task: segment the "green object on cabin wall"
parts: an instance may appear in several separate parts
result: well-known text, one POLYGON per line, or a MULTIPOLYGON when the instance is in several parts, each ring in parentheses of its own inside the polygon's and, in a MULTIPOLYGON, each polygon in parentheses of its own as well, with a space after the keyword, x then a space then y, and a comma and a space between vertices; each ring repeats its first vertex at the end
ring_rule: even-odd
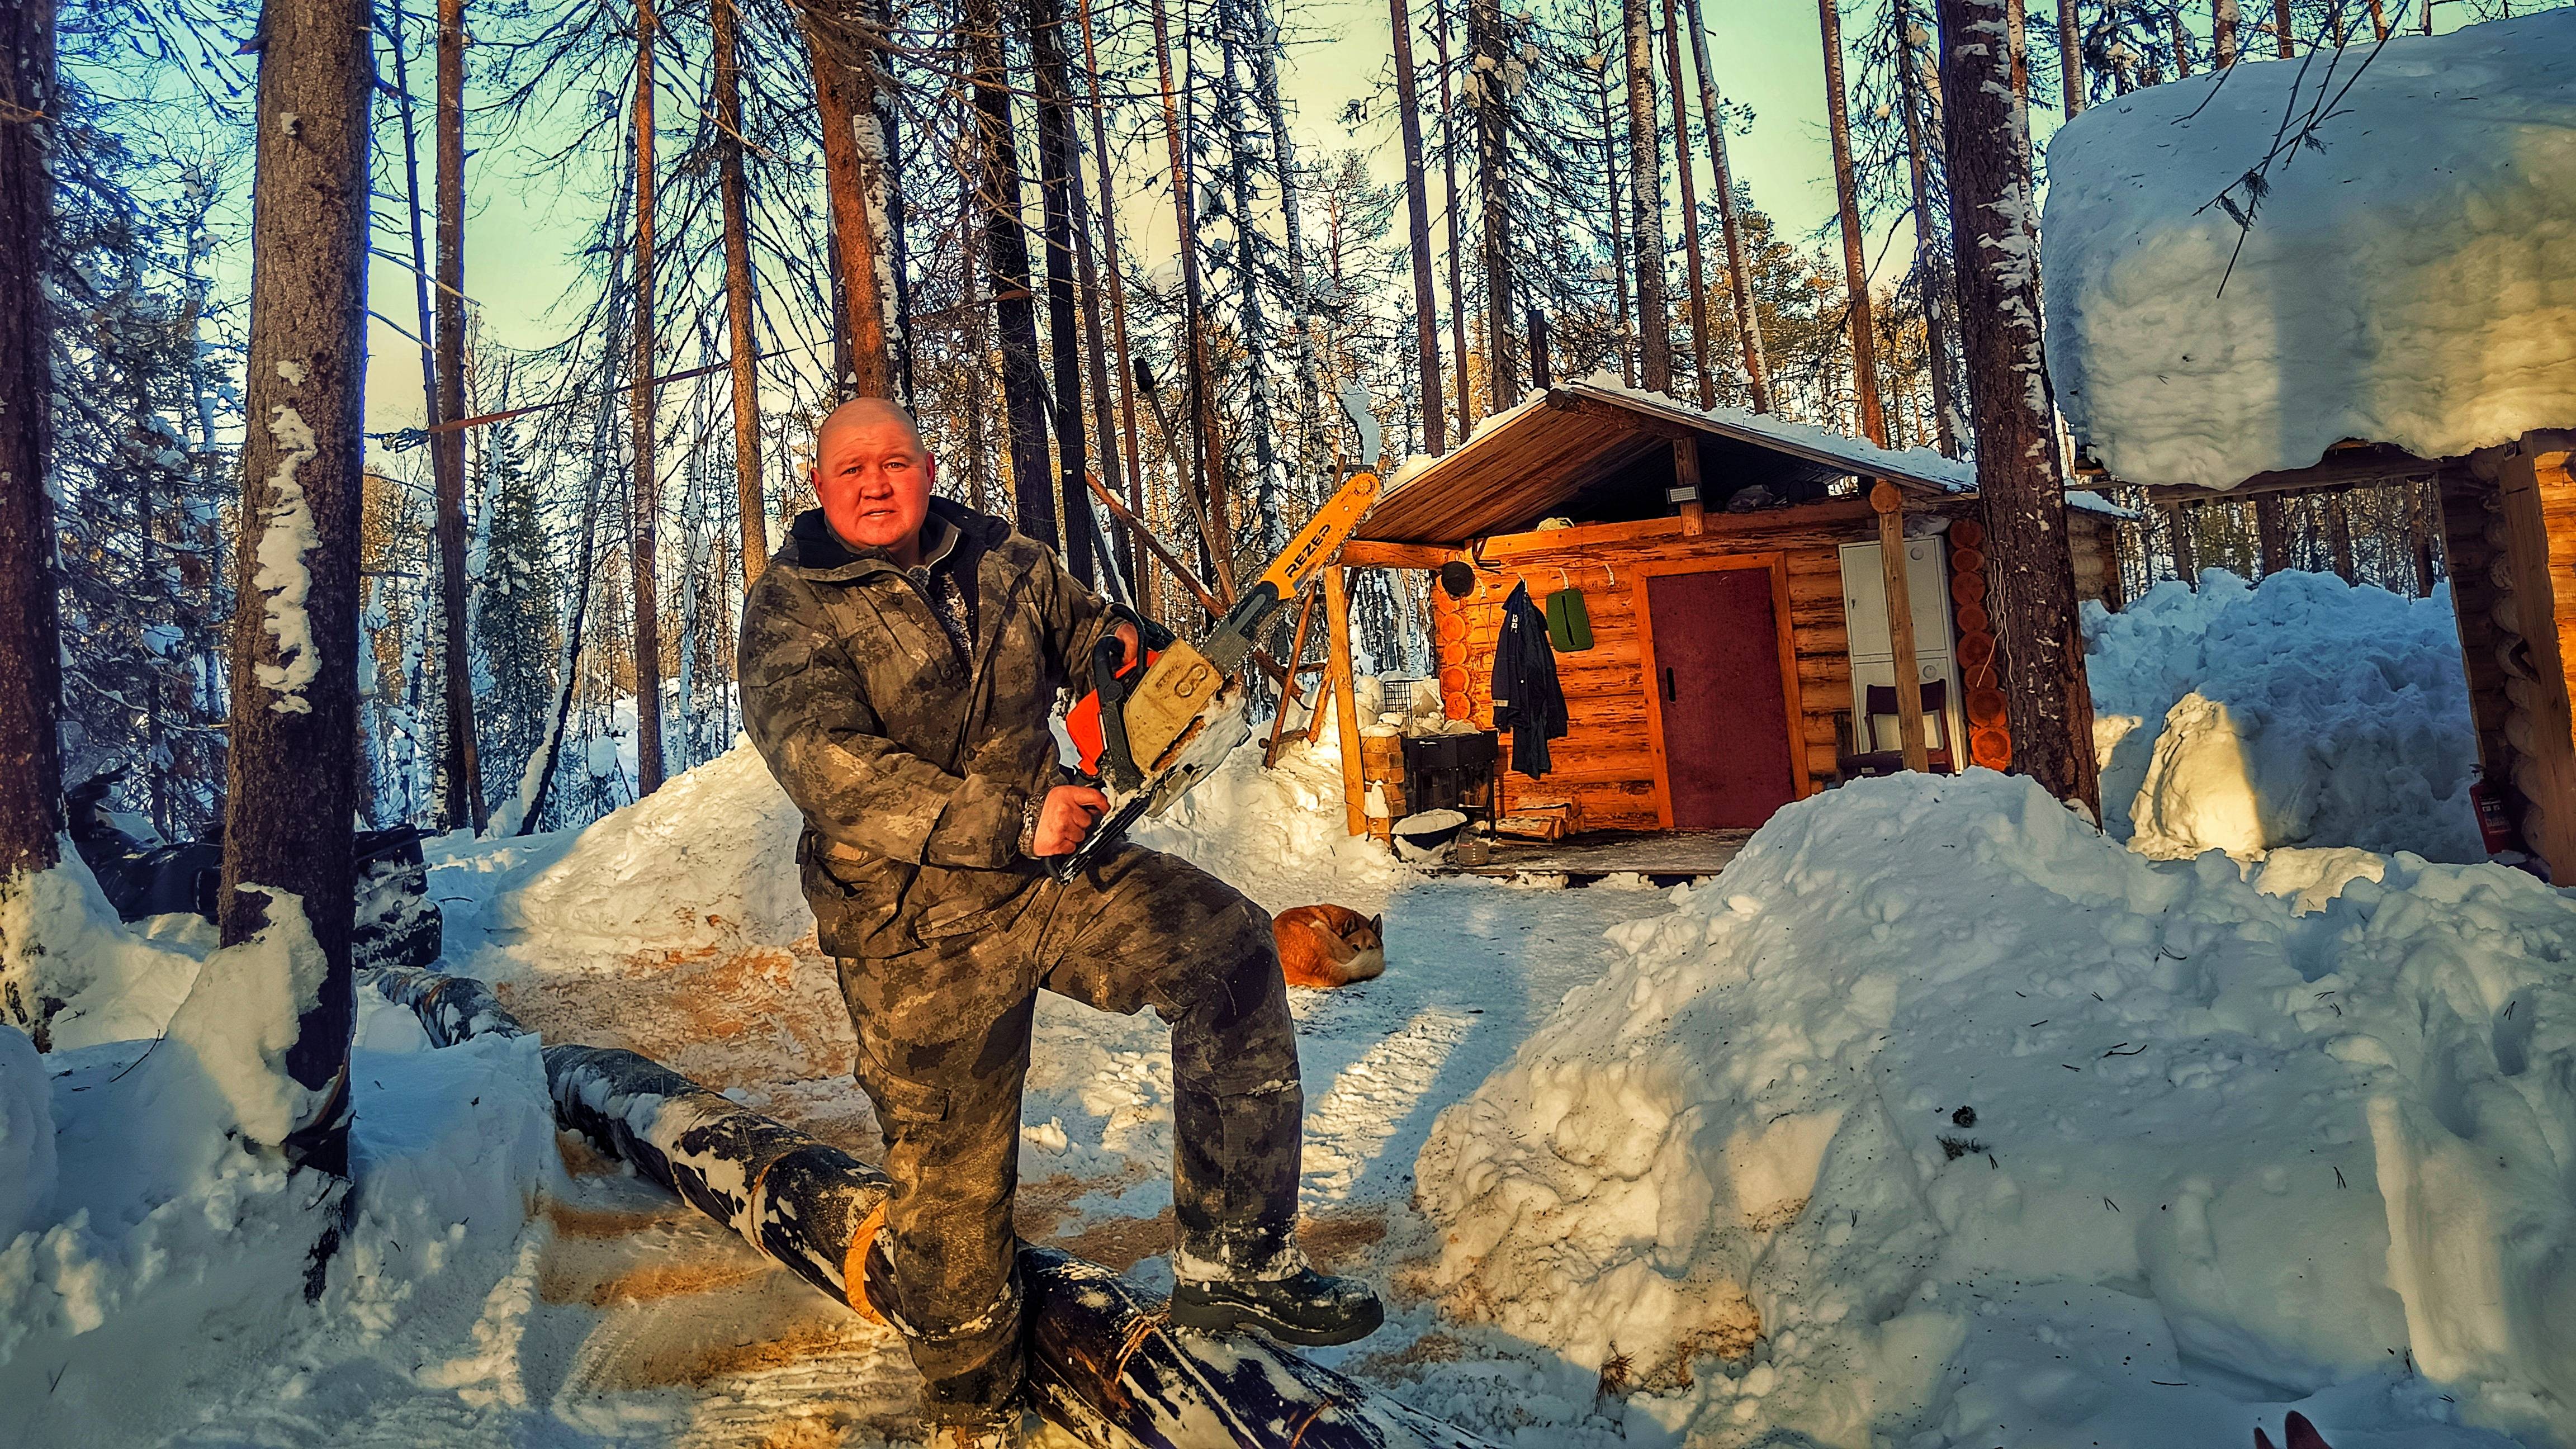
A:
POLYGON ((1585 652, 1593 646, 1593 639, 1585 596, 1579 588, 1567 587, 1551 593, 1546 600, 1545 609, 1550 639, 1555 651, 1561 653, 1585 652))

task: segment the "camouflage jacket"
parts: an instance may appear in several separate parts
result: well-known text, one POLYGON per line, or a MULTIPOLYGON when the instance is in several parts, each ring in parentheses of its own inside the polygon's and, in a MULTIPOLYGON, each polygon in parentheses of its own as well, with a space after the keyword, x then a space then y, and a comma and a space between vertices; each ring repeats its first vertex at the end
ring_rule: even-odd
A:
POLYGON ((918 581, 880 550, 816 546, 821 519, 792 531, 745 600, 738 654, 743 714, 749 736, 806 821, 797 856, 824 952, 838 956, 882 957, 917 948, 927 940, 991 927, 1043 871, 1019 850, 1028 804, 1061 780, 1050 719, 1060 690, 1088 676, 1091 647, 1112 625, 1102 601, 1068 575, 1053 552, 992 517, 934 498, 931 512, 960 531, 953 566, 974 570, 974 649, 961 658, 918 581))

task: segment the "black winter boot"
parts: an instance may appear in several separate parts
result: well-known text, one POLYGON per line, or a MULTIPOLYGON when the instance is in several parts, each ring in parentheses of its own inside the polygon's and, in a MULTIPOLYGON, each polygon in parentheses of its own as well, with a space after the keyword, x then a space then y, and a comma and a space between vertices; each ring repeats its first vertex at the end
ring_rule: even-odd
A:
POLYGON ((1178 1281, 1170 1298, 1170 1319, 1176 1325, 1208 1333, 1224 1333, 1255 1329, 1287 1344, 1306 1346, 1338 1345, 1364 1338, 1382 1325, 1384 1311, 1375 1293, 1362 1279, 1328 1276, 1304 1265, 1285 1278, 1261 1280, 1178 1281))

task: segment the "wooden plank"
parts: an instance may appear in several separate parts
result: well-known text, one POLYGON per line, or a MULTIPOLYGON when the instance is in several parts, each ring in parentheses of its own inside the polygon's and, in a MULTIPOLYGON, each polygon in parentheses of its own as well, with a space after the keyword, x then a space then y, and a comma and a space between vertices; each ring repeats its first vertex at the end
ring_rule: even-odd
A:
POLYGON ((1366 834, 1365 787, 1361 777, 1361 748, 1354 687, 1346 572, 1341 566, 1328 566, 1323 573, 1332 674, 1336 681, 1336 716, 1346 800, 1347 831, 1352 837, 1366 834))
POLYGON ((1338 552, 1337 561, 1344 566, 1407 569, 1435 569, 1458 556, 1456 549, 1444 546, 1397 543, 1354 539, 1346 542, 1338 552))
MULTIPOLYGON (((1310 587, 1304 592, 1293 633, 1289 659, 1292 670, 1302 669, 1302 653, 1316 606, 1320 590, 1310 587)), ((1265 748, 1264 767, 1275 765, 1283 736, 1288 712, 1285 706, 1287 700, 1294 697, 1293 675, 1291 681, 1282 688, 1282 705, 1275 713, 1273 730, 1265 748)), ((1320 682, 1315 699, 1315 712, 1320 712, 1323 699, 1323 688, 1320 682)))
POLYGON ((2576 591, 2557 588, 2555 581, 2562 570, 2576 569, 2576 479, 2570 476, 2571 453, 2563 449, 2537 449, 2527 443, 2503 461, 2499 484, 2506 538, 2504 550, 2513 581, 2513 603, 2529 652, 2533 687, 2516 695, 2529 719, 2529 730, 2514 733, 2528 747, 2526 759, 2516 761, 2513 778, 2527 800, 2523 823, 2526 841, 2548 865, 2554 880, 2576 880, 2576 712, 2571 712, 2569 672, 2576 656, 2563 645, 2566 632, 2576 628, 2576 591))
POLYGON ((1891 665, 1900 734, 1900 751, 1905 770, 1920 773, 1928 770, 1928 752, 1923 733, 1924 722, 1903 524, 1903 499, 1899 489, 1882 481, 1872 489, 1871 502, 1878 515, 1880 554, 1891 647, 1891 665))

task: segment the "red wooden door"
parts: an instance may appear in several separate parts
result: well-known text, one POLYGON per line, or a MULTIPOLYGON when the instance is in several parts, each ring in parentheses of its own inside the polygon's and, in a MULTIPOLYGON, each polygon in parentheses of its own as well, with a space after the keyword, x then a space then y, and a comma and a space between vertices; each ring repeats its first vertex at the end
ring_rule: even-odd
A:
POLYGON ((1646 587, 1656 676, 1648 682, 1659 700, 1673 827, 1681 829, 1754 828, 1795 796, 1771 572, 1764 567, 1649 576, 1646 587))

